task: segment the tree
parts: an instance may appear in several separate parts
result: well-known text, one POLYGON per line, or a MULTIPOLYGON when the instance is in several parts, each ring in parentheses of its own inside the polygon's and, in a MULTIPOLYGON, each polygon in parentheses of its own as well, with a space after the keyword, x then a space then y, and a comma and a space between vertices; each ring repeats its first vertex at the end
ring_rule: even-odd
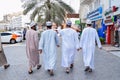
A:
POLYGON ((74 13, 74 11, 69 5, 65 3, 61 0, 26 0, 28 1, 23 1, 23 5, 22 5, 24 9, 23 14, 25 15, 30 12, 32 13, 30 16, 31 21, 33 20, 37 20, 39 22, 45 23, 47 21, 52 21, 58 24, 63 23, 61 22, 66 20, 65 19, 66 13, 74 13))

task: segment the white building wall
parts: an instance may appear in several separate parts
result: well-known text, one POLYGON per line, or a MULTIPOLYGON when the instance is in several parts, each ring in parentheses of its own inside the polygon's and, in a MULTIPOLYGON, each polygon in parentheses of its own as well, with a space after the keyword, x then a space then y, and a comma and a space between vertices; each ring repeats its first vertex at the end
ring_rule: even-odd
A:
POLYGON ((85 20, 87 16, 87 14, 89 11, 89 6, 84 5, 82 6, 81 6, 80 10, 80 14, 81 22, 85 23, 85 20))
MULTIPOLYGON (((79 9, 80 13, 80 18, 82 23, 85 23, 87 16, 87 15, 90 11, 94 9, 94 7, 92 6, 94 6, 92 2, 94 1, 92 0, 88 3, 86 4, 84 4, 80 3, 80 11, 79 9)), ((80 0, 80 2, 84 2, 86 0, 80 0)))
POLYGON ((101 0, 101 5, 103 5, 103 11, 104 11, 109 8, 109 0, 101 0))
POLYGON ((22 27, 22 17, 20 16, 16 17, 13 17, 11 21, 11 25, 13 28, 17 28, 22 27))
MULTIPOLYGON (((80 4, 80 17, 82 22, 85 22, 85 15, 87 15, 90 11, 94 11, 96 9, 101 6, 103 7, 103 18, 104 16, 104 11, 109 8, 109 0, 93 0, 91 3, 83 5, 80 4)), ((115 0, 113 0, 113 1, 114 1, 115 0)), ((120 2, 119 0, 118 1, 120 2)))
POLYGON ((8 29, 10 24, 8 23, 0 23, 0 31, 2 31, 8 29))
POLYGON ((12 28, 21 28, 26 27, 26 23, 29 23, 30 21, 27 16, 21 15, 20 16, 14 17, 13 17, 10 23, 12 28))
POLYGON ((111 6, 120 6, 120 0, 111 0, 111 6))
POLYGON ((22 15, 22 27, 27 27, 26 23, 30 23, 30 18, 29 20, 30 16, 31 15, 22 15))

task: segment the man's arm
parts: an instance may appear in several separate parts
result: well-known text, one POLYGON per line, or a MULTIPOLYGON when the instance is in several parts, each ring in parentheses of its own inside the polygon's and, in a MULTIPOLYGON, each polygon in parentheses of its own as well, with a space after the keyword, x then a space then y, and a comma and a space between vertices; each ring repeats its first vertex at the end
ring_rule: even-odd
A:
POLYGON ((97 30, 95 33, 95 37, 97 44, 100 49, 102 49, 102 46, 99 38, 98 35, 97 30))
POLYGON ((55 37, 56 44, 59 48, 59 40, 56 32, 55 37))
POLYGON ((77 32, 75 32, 74 36, 75 40, 75 45, 78 52, 80 47, 79 45, 79 41, 77 32))
POLYGON ((44 37, 42 32, 41 37, 39 42, 39 46, 38 49, 40 52, 41 54, 43 49, 44 43, 44 37))
POLYGON ((0 35, 0 53, 2 50, 2 46, 1 37, 1 33, 0 35))

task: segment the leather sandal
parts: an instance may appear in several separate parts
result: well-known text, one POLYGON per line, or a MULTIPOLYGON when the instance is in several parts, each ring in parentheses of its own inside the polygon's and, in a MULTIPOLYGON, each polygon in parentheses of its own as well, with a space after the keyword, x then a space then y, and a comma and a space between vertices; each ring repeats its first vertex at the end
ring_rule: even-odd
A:
POLYGON ((50 70, 50 76, 54 76, 53 70, 50 70))
POLYGON ((87 66, 84 71, 88 71, 90 68, 91 67, 87 66))
POLYGON ((68 69, 66 69, 66 73, 69 74, 70 70, 68 69))
POLYGON ((91 67, 88 71, 88 72, 92 72, 92 71, 91 67))
POLYGON ((37 65, 37 66, 38 71, 41 67, 41 65, 37 65))
POLYGON ((9 63, 8 65, 4 65, 4 69, 8 69, 6 68, 10 67, 9 63))
POLYGON ((74 65, 72 63, 70 66, 71 70, 72 69, 74 65))
POLYGON ((28 71, 28 74, 32 74, 33 73, 32 69, 31 71, 28 71))

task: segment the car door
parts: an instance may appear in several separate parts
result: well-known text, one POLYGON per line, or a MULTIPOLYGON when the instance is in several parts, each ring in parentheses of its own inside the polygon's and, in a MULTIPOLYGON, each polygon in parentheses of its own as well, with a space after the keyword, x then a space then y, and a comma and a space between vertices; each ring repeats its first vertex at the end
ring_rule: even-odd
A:
POLYGON ((1 39, 2 43, 6 42, 10 42, 10 41, 12 34, 13 33, 1 33, 1 39))

